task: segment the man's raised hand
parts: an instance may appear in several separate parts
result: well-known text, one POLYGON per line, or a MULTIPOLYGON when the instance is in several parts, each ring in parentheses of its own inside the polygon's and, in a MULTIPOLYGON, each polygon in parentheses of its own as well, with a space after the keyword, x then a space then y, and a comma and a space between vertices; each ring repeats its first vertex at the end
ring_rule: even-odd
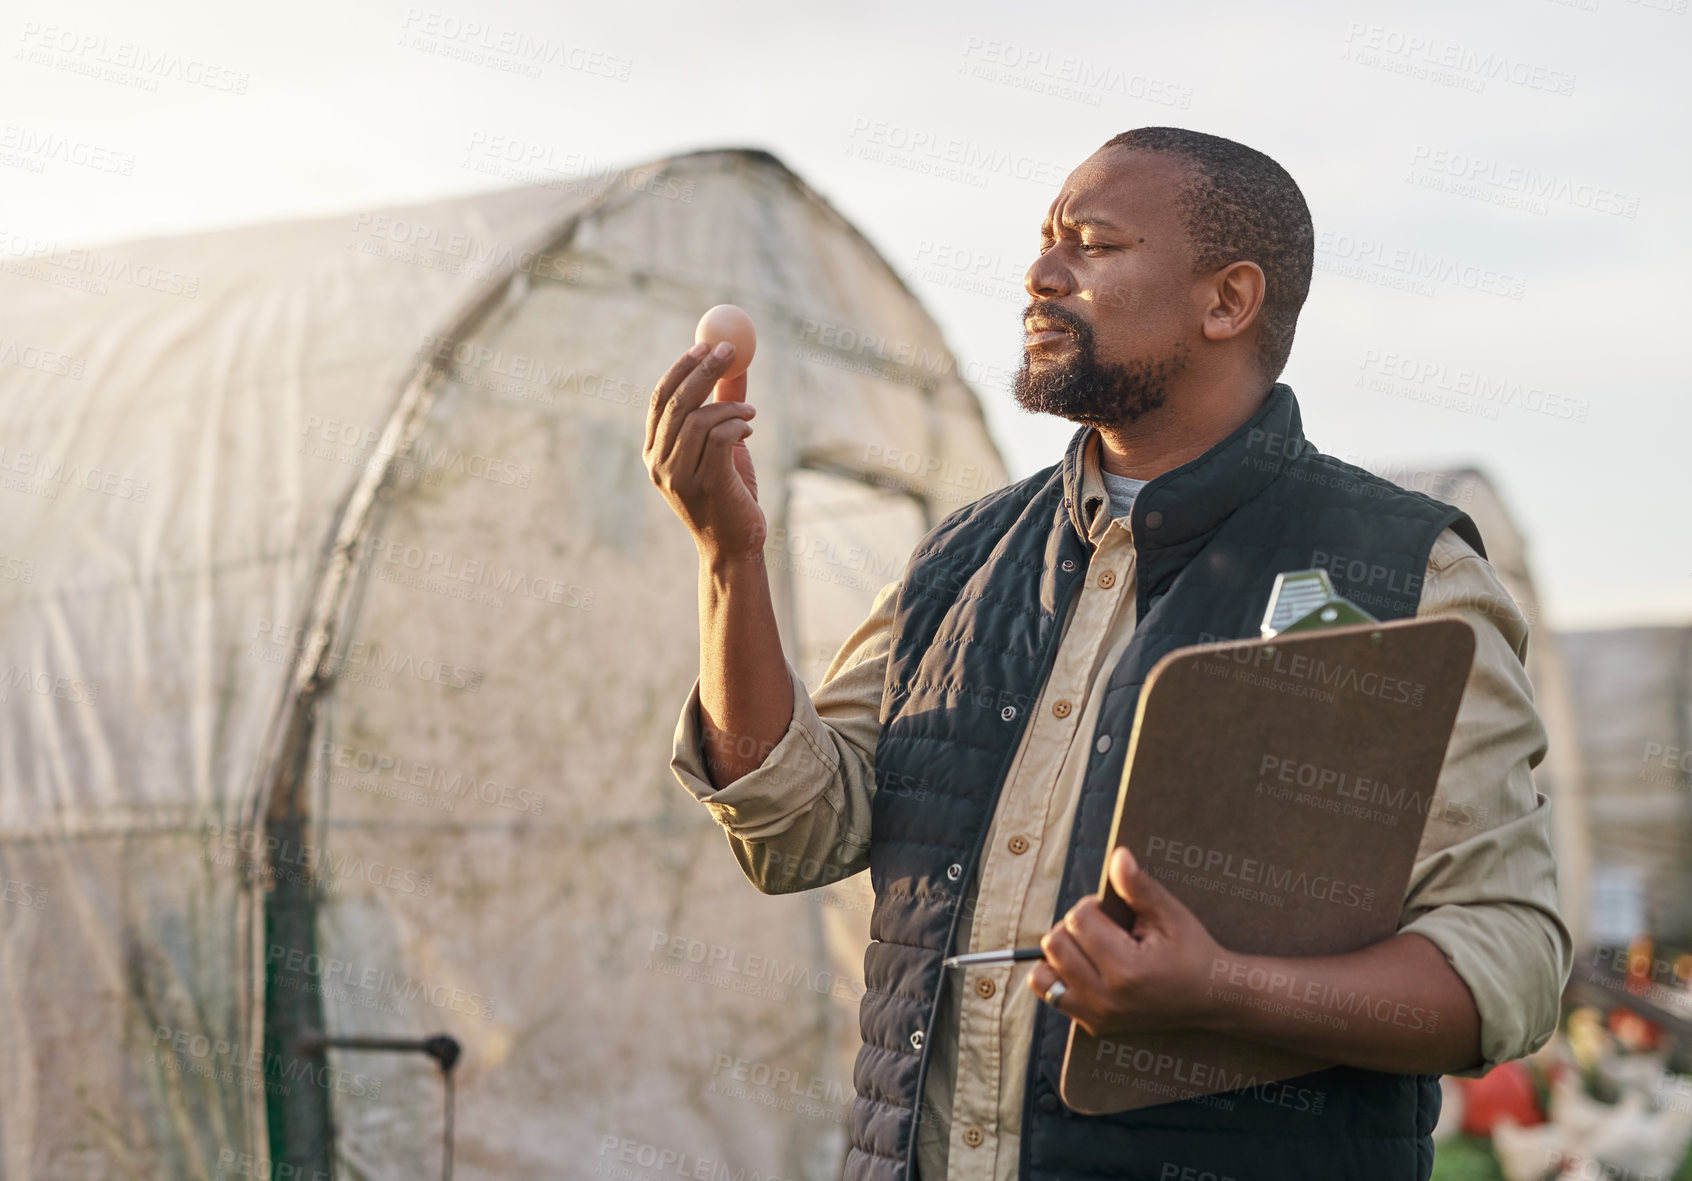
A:
POLYGON ((757 501, 756 477, 746 441, 756 409, 745 402, 746 375, 718 383, 734 352, 726 342, 709 354, 701 343, 678 358, 657 385, 650 401, 643 457, 652 480, 690 530, 702 556, 737 560, 760 555, 767 536, 767 520, 757 501), (715 387, 718 399, 707 402, 715 387))

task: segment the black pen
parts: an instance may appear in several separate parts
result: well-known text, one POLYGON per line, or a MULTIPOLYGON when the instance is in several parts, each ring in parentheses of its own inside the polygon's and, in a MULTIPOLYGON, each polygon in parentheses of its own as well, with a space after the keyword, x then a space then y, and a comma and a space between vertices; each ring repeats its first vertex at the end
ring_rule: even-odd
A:
POLYGON ((995 950, 961 954, 945 958, 942 962, 943 968, 965 967, 978 965, 1025 961, 1044 958, 1043 949, 1038 946, 995 950))

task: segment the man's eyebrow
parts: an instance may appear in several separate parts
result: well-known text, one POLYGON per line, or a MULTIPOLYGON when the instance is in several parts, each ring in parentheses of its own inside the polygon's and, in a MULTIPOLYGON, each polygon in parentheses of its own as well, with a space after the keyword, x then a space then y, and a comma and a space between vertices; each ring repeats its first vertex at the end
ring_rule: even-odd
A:
MULTIPOLYGON (((1090 229, 1107 232, 1119 231, 1119 227, 1102 219, 1090 217, 1072 218, 1066 216, 1062 220, 1062 225, 1066 228, 1077 231, 1090 229)), ((1040 232, 1043 237, 1051 236, 1052 220, 1048 217, 1041 223, 1040 232)))

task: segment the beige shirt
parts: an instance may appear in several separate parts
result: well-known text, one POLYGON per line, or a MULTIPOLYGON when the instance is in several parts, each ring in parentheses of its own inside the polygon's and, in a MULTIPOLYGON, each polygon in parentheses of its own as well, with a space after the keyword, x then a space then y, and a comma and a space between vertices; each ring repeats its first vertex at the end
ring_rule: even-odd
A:
MULTIPOLYGON (((1558 913, 1548 800, 1535 791, 1530 771, 1546 754, 1547 740, 1524 669, 1528 625, 1487 561, 1449 529, 1435 539, 1417 615, 1451 614, 1476 628, 1477 650, 1400 917, 1400 926, 1436 943, 1475 996, 1485 1060, 1467 1075, 1534 1051, 1551 1036, 1572 960, 1572 940, 1558 913)), ((1054 665, 1011 764, 960 922, 958 951, 1033 945, 1051 928, 1077 802, 1106 682, 1131 638, 1136 616, 1135 553, 1127 517, 1111 517, 1094 435, 1084 453, 1083 512, 1093 547, 1085 587, 1072 602, 1054 665)), ((722 790, 713 789, 702 754, 697 680, 680 717, 671 765, 678 779, 721 823, 747 876, 766 893, 821 885, 867 868, 879 716, 899 582, 879 591, 869 616, 842 645, 813 696, 789 663, 794 699, 791 726, 760 767, 722 790)), ((1024 1082, 1038 1000, 1024 983, 1032 962, 947 972, 918 1129, 918 1164, 923 1180, 1013 1181, 1017 1174, 1024 1082)))

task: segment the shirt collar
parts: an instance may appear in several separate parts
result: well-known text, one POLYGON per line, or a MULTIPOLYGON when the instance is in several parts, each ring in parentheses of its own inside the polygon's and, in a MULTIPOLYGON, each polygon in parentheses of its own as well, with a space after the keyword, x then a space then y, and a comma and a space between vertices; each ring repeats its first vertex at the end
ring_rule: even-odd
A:
POLYGON ((1099 510, 1108 505, 1109 496, 1101 475, 1099 453, 1102 443, 1097 431, 1093 429, 1083 443, 1082 458, 1081 502, 1080 522, 1086 527, 1085 537, 1096 546, 1113 518, 1107 513, 1101 516, 1099 510))
MULTIPOLYGON (((1149 481, 1136 498, 1129 527, 1138 547, 1180 545, 1210 533, 1240 505, 1250 500, 1280 476, 1287 464, 1311 447, 1303 437, 1297 400, 1289 386, 1276 382, 1256 412, 1234 432, 1200 456, 1149 481)), ((1096 428, 1083 425, 1073 435, 1060 466, 1065 508, 1076 535, 1091 542, 1098 509, 1086 508, 1095 481, 1100 504, 1106 499, 1102 479, 1098 476, 1096 428)))

